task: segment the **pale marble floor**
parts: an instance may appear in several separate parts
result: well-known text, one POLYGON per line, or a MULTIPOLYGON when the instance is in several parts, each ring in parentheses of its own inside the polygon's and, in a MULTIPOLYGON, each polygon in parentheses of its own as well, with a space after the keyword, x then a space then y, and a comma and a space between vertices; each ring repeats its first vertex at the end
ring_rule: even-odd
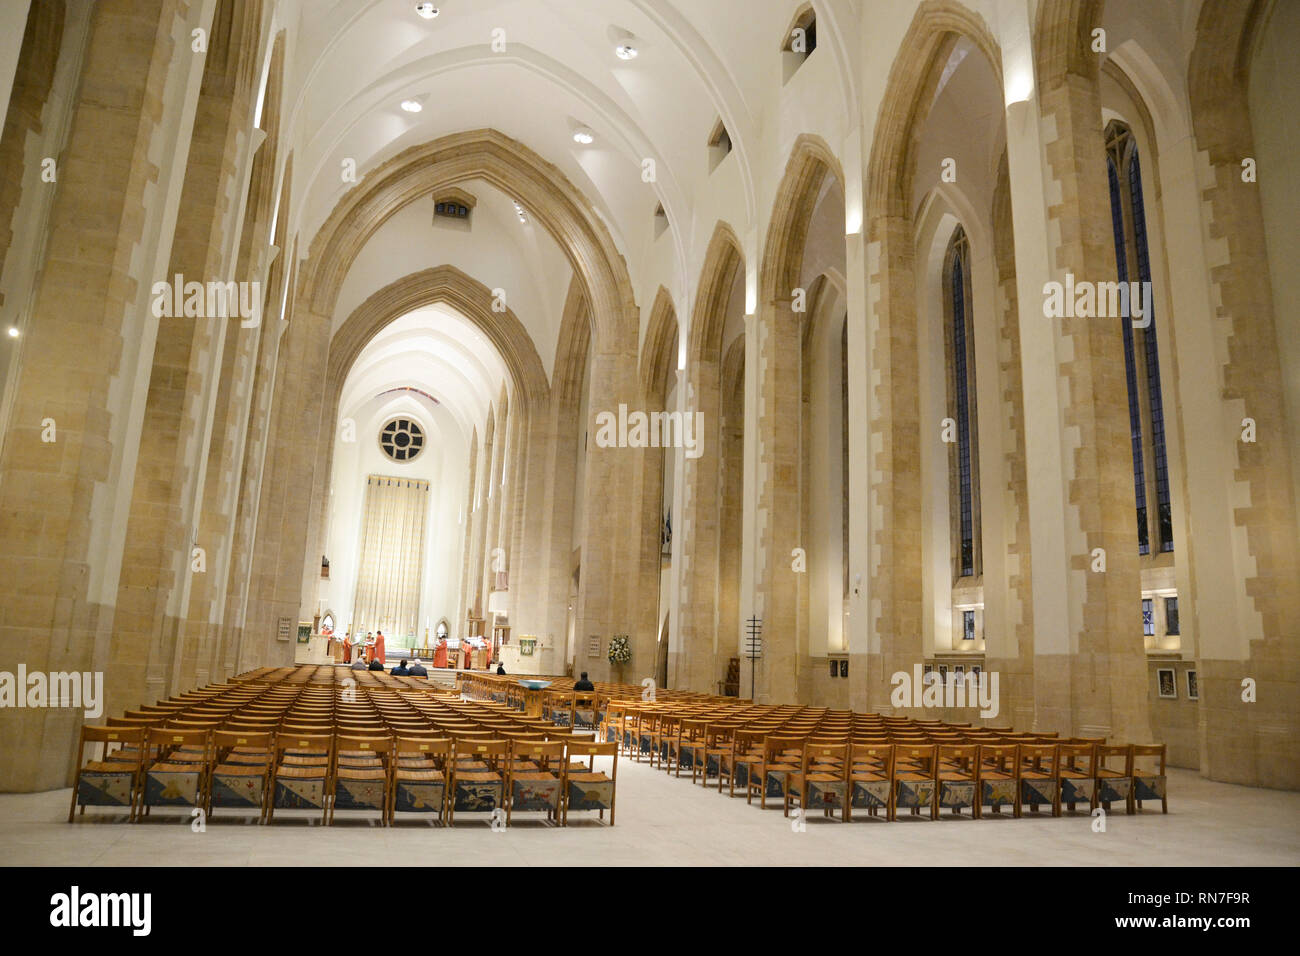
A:
POLYGON ((839 823, 811 818, 804 832, 794 832, 779 808, 766 811, 649 769, 647 765, 620 761, 617 827, 608 828, 574 815, 567 831, 518 818, 510 830, 493 833, 485 817, 461 817, 452 830, 409 821, 387 830, 341 816, 328 831, 287 813, 269 828, 218 816, 199 834, 175 810, 133 827, 94 807, 75 825, 65 823, 70 791, 0 795, 0 845, 6 865, 525 865, 530 863, 588 865, 1105 865, 1300 865, 1300 793, 1251 789, 1206 781, 1192 771, 1170 770, 1170 814, 1109 815, 1107 833, 1093 833, 1089 817, 960 820, 839 823))

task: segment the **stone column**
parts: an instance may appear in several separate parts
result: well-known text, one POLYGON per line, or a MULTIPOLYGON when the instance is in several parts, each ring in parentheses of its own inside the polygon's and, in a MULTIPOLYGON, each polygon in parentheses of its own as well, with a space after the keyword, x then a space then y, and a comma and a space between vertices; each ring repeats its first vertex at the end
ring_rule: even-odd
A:
POLYGON ((584 511, 582 557, 576 637, 580 668, 588 671, 592 680, 610 680, 617 675, 605 656, 613 634, 634 634, 636 623, 635 604, 628 601, 634 593, 639 554, 639 537, 635 532, 641 504, 636 499, 636 472, 641 464, 641 449, 599 446, 597 416, 604 411, 617 417, 620 403, 635 408, 637 372, 637 355, 634 335, 630 344, 616 343, 613 351, 602 348, 599 338, 593 351, 589 373, 588 447, 583 507, 584 511), (585 655, 589 638, 600 636, 601 658, 589 661, 585 655))
POLYGON ((868 225, 867 272, 871 310, 868 314, 868 366, 871 383, 868 471, 871 477, 869 494, 870 560, 868 575, 869 643, 866 697, 869 710, 890 712, 890 676, 899 671, 910 674, 923 657, 921 618, 922 588, 919 384, 913 224, 909 216, 893 211, 876 211, 868 225))
POLYGON ((1007 73, 1009 96, 1029 96, 1007 107, 1008 161, 1012 195, 1024 406, 1027 495, 1030 517, 1036 728, 1140 742, 1149 739, 1145 656, 1135 632, 1140 594, 1122 338, 1117 319, 1044 317, 1044 284, 1071 274, 1079 281, 1115 281, 1116 269, 1111 233, 1096 61, 1050 63, 1051 75, 1034 77, 1025 10, 1019 22, 1006 24, 1012 68, 1007 73), (1097 547, 1104 550, 1106 571, 1092 571, 1097 547))
MULTIPOLYGON (((150 310, 150 288, 136 276, 161 274, 167 269, 203 61, 189 53, 189 30, 211 22, 213 4, 175 0, 105 0, 92 10, 88 51, 76 96, 71 129, 58 174, 46 241, 46 260, 32 300, 23 362, 14 385, 13 410, 0 459, 0 605, 6 612, 0 631, 0 670, 104 672, 107 714, 140 700, 127 700, 128 664, 113 653, 113 615, 144 404, 157 323, 150 310)), ((0 775, 7 789, 48 789, 66 784, 74 737, 83 712, 69 708, 3 709, 0 713, 0 775)))
POLYGON ((678 390, 683 420, 697 410, 703 417, 703 433, 699 436, 698 457, 682 456, 682 507, 675 520, 674 536, 681 535, 680 566, 673 569, 680 581, 679 602, 674 606, 681 618, 681 649, 673 688, 703 693, 716 693, 716 682, 720 677, 718 659, 719 540, 721 503, 720 406, 720 359, 716 347, 705 347, 705 355, 694 357, 678 390))
POLYGON ((756 693, 757 702, 777 704, 796 703, 800 663, 798 651, 800 581, 792 565, 794 549, 801 547, 801 503, 800 422, 802 409, 801 358, 801 325, 793 312, 789 298, 763 303, 760 318, 759 354, 760 404, 756 428, 760 436, 758 480, 758 539, 765 565, 759 580, 763 607, 763 655, 760 661, 756 693))

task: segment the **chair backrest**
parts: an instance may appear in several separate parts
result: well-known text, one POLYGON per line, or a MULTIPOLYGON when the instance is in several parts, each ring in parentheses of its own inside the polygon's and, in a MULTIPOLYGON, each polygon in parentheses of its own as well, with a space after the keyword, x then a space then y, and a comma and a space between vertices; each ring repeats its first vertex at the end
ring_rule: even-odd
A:
POLYGON ((332 755, 334 738, 333 734, 305 733, 299 733, 282 730, 275 738, 275 751, 278 759, 287 750, 322 751, 332 755))
POLYGON ((1035 772, 1048 774, 1052 776, 1059 776, 1058 744, 1054 743, 1028 742, 1021 742, 1020 747, 1020 759, 1022 763, 1022 768, 1027 765, 1035 772))
POLYGON ((909 772, 918 772, 933 775, 937 772, 936 745, 931 743, 907 742, 895 742, 895 765, 897 769, 903 760, 917 765, 909 772))
POLYGON ((1130 746, 1132 772, 1137 773, 1140 769, 1138 765, 1141 758, 1158 758, 1159 774, 1163 776, 1166 772, 1166 744, 1134 744, 1130 746))
POLYGON ((958 772, 967 773, 973 778, 976 772, 976 768, 979 758, 979 744, 941 742, 938 746, 938 760, 941 766, 946 763, 956 768, 958 772))
POLYGON ((507 754, 510 747, 510 741, 497 738, 482 739, 476 735, 471 737, 461 736, 453 737, 453 754, 457 757, 497 758, 507 754))
POLYGON ((237 748, 246 748, 252 750, 269 750, 272 744, 273 736, 270 732, 246 732, 235 730, 217 730, 212 733, 212 742, 213 752, 219 756, 237 748))
POLYGON ((517 739, 512 741, 511 751, 514 757, 538 762, 545 766, 549 766, 553 762, 562 767, 568 745, 565 741, 522 741, 517 739))
POLYGON ((1067 770, 1087 776, 1095 776, 1096 772, 1095 766, 1097 745, 1093 743, 1060 743, 1058 747, 1059 761, 1063 770, 1067 770))
POLYGON ((399 736, 394 739, 393 750, 398 757, 408 754, 446 759, 452 752, 452 739, 447 737, 409 736, 399 736))
POLYGON ((207 729, 181 728, 153 728, 148 732, 147 743, 150 751, 159 751, 168 750, 179 747, 202 747, 206 753, 211 737, 211 731, 207 729))
POLYGON ((1132 776, 1132 748, 1128 745, 1105 745, 1097 747, 1097 774, 1104 770, 1114 773, 1121 773, 1125 776, 1132 776), (1114 764, 1117 757, 1120 765, 1117 769, 1114 764))
POLYGON ((979 763, 981 772, 1000 773, 1011 775, 1018 775, 1020 766, 1020 745, 1015 743, 987 742, 981 742, 979 746, 979 763))
POLYGON ((350 751, 363 751, 372 752, 378 755, 387 755, 392 749, 392 739, 387 736, 340 734, 335 738, 335 752, 350 751))
POLYGON ((846 771, 849 764, 850 745, 846 742, 826 742, 809 740, 803 747, 801 763, 804 773, 813 765, 835 763, 841 765, 846 771))
POLYGON ((78 753, 78 764, 80 764, 86 743, 101 743, 106 753, 111 744, 125 745, 129 744, 134 745, 139 749, 139 758, 143 759, 143 744, 147 731, 144 727, 82 725, 78 753))

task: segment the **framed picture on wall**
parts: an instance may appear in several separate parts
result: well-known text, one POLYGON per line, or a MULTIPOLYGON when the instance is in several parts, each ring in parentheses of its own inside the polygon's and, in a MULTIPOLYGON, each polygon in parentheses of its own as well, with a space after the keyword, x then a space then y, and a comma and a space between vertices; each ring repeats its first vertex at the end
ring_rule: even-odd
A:
POLYGON ((841 659, 839 662, 839 676, 842 678, 847 678, 848 674, 848 659, 841 659))
POLYGON ((1161 698, 1172 699, 1177 699, 1177 689, 1175 677, 1175 670, 1172 668, 1157 668, 1157 673, 1158 695, 1161 698))
POLYGON ((1188 699, 1193 700, 1199 700, 1199 693, 1197 671, 1193 669, 1186 670, 1186 686, 1188 699))

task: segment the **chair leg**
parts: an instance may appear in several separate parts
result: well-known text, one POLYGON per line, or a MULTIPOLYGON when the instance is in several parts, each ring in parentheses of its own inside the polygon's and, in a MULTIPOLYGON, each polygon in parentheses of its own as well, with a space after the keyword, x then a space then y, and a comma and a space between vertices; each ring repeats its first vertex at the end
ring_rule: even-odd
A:
POLYGON ((80 769, 75 776, 71 797, 71 801, 68 819, 69 824, 73 822, 77 805, 79 791, 80 769))

